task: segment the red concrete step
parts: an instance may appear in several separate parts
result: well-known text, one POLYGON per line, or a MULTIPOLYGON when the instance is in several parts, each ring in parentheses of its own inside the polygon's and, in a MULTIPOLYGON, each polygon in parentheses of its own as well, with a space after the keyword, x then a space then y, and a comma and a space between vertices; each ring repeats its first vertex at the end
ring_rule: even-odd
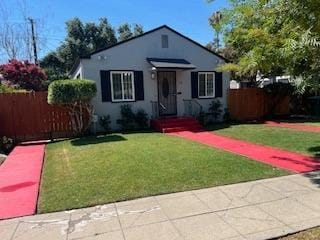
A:
POLYGON ((193 128, 187 127, 174 127, 170 128, 163 128, 162 131, 164 133, 168 133, 183 132, 183 131, 198 132, 202 130, 202 128, 200 127, 191 127, 193 128))
POLYGON ((202 127, 196 119, 191 117, 179 117, 175 118, 165 118, 153 120, 151 122, 151 126, 156 130, 160 132, 167 133, 182 131, 198 131, 202 129, 202 127))

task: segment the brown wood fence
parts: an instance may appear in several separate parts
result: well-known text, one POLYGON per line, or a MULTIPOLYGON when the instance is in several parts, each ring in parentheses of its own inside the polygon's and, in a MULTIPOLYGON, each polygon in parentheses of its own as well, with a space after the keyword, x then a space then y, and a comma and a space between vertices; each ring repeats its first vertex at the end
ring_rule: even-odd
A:
MULTIPOLYGON (((263 89, 257 88, 244 88, 242 89, 230 89, 228 96, 228 109, 230 113, 231 118, 242 121, 243 120, 257 120, 261 119, 267 115, 271 110, 273 106, 271 97, 265 93, 263 89)), ((275 115, 288 115, 290 112, 290 98, 289 96, 282 99, 280 103, 276 105, 274 111, 275 115)))
POLYGON ((47 103, 47 92, 28 92, 24 93, 0 93, 0 136, 7 136, 19 141, 39 140, 63 137, 68 137, 72 136, 70 120, 68 112, 62 107, 56 106, 52 106, 47 103))

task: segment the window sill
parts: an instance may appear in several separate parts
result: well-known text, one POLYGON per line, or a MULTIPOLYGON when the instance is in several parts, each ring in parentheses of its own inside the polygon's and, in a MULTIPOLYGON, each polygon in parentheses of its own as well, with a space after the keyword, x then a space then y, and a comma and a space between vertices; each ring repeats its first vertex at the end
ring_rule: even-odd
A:
POLYGON ((214 96, 207 96, 201 97, 203 96, 200 97, 199 95, 198 99, 210 99, 217 98, 214 96))
POLYGON ((110 102, 115 103, 124 103, 131 102, 135 102, 134 98, 133 100, 113 100, 110 102))

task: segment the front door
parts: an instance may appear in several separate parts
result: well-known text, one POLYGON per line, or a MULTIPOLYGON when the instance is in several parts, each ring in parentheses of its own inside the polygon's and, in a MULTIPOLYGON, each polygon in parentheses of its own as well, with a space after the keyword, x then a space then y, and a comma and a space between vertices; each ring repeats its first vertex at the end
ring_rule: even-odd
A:
POLYGON ((177 113, 177 101, 176 80, 176 73, 172 71, 168 72, 169 71, 160 71, 162 72, 158 72, 158 103, 159 115, 161 116, 172 115, 176 115, 177 113))

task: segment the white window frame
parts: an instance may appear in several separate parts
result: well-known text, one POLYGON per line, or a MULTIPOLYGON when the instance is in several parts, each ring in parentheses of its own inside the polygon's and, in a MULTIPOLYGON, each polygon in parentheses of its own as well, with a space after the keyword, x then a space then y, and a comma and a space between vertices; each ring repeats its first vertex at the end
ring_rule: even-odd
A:
POLYGON ((198 97, 201 98, 214 98, 215 96, 215 72, 198 72, 198 97), (212 95, 207 95, 207 82, 208 77, 206 77, 210 74, 213 75, 213 90, 212 95), (204 96, 200 96, 200 75, 203 74, 205 75, 205 94, 204 96))
POLYGON ((135 94, 134 77, 134 72, 132 71, 110 71, 111 88, 112 102, 130 102, 135 101, 135 94), (121 74, 121 84, 122 90, 121 88, 122 95, 122 99, 114 99, 113 82, 113 74, 121 74), (123 75, 125 74, 131 74, 132 88, 132 98, 130 99, 124 99, 124 92, 123 75))

